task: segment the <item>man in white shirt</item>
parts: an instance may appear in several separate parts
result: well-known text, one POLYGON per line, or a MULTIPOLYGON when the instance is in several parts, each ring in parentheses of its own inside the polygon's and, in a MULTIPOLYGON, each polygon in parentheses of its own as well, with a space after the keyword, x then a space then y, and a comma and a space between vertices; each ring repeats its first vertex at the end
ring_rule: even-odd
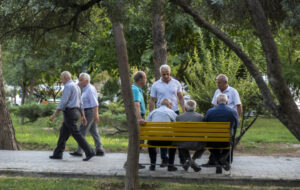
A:
MULTIPOLYGON (((146 121, 155 121, 172 122, 176 121, 176 114, 172 109, 171 111, 172 104, 170 100, 166 98, 161 101, 160 106, 160 107, 152 111, 148 116, 146 121)), ((168 171, 176 171, 177 169, 174 165, 174 161, 175 157, 176 149, 172 148, 169 148, 168 151, 169 155, 168 164, 168 171)), ((156 159, 157 155, 156 148, 148 148, 151 165, 149 168, 152 171, 156 170, 155 169, 156 159)), ((161 145, 165 146, 172 145, 172 141, 148 141, 148 144, 151 145, 155 146, 157 145, 161 145)))
MULTIPOLYGON (((182 91, 182 87, 179 81, 176 80, 171 77, 171 69, 167 64, 160 66, 160 70, 161 78, 155 82, 152 86, 150 96, 149 105, 149 109, 150 113, 153 109, 154 111, 155 103, 156 101, 156 107, 158 108, 160 107, 160 103, 164 98, 168 98, 172 103, 172 107, 171 109, 179 116, 178 100, 179 102, 183 112, 185 112, 184 101, 184 99, 182 91)), ((161 156, 162 162, 161 167, 163 167, 167 166, 168 162, 167 149, 163 148, 161 150, 161 156)), ((183 155, 179 152, 180 163, 183 164, 185 163, 185 159, 183 155)))
POLYGON ((215 106, 217 106, 217 96, 220 94, 226 94, 228 98, 228 101, 227 106, 228 106, 234 109, 238 112, 239 117, 243 116, 242 115, 242 106, 239 94, 236 89, 233 88, 228 85, 228 78, 227 76, 223 74, 219 74, 216 78, 216 81, 218 88, 215 92, 212 100, 212 104, 215 106))

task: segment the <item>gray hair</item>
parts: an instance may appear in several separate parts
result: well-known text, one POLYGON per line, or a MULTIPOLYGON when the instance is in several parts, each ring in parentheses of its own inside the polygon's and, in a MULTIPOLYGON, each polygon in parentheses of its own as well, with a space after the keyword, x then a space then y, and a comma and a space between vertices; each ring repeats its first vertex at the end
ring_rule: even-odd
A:
POLYGON ((169 65, 165 64, 164 64, 160 66, 160 73, 161 73, 163 69, 168 69, 171 73, 171 69, 169 65))
POLYGON ((61 73, 61 77, 63 77, 65 79, 71 79, 71 73, 68 71, 64 71, 61 73))
POLYGON ((186 100, 188 101, 184 101, 186 102, 184 103, 186 111, 191 112, 195 111, 197 103, 196 105, 196 102, 193 100, 186 100))
POLYGON ((142 71, 137 71, 134 75, 133 80, 134 78, 134 82, 138 82, 141 78, 142 80, 144 76, 145 78, 145 73, 142 71))
POLYGON ((86 81, 90 82, 90 75, 86 73, 82 73, 79 75, 79 79, 81 77, 86 81))
POLYGON ((171 103, 170 99, 166 98, 165 98, 161 100, 160 105, 163 106, 161 105, 166 105, 167 107, 168 103, 171 103))
POLYGON ((216 78, 217 81, 219 78, 223 80, 223 81, 228 83, 228 77, 227 76, 223 74, 219 74, 216 78))
POLYGON ((226 94, 219 94, 217 97, 217 104, 227 104, 228 98, 226 94))

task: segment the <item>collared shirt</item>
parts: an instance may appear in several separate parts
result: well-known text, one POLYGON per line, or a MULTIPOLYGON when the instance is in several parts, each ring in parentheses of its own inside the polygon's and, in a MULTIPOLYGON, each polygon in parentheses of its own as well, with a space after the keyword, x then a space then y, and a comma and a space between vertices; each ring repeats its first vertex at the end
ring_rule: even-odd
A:
POLYGON ((217 106, 217 96, 220 94, 226 94, 228 99, 227 107, 228 105, 231 108, 235 109, 237 112, 237 105, 239 105, 241 104, 241 100, 240 99, 239 94, 236 89, 235 89, 232 87, 228 86, 222 93, 220 89, 215 90, 214 96, 211 103, 216 106, 217 106))
POLYGON ((172 104, 172 110, 174 111, 178 111, 178 95, 176 95, 180 92, 182 92, 182 87, 180 83, 175 79, 171 78, 171 80, 167 83, 163 82, 162 79, 157 80, 152 86, 150 96, 153 97, 157 98, 157 108, 161 107, 160 106, 160 102, 165 98, 167 98, 171 100, 172 104))
POLYGON ((78 85, 76 84, 71 80, 69 80, 64 86, 64 91, 63 89, 61 100, 57 108, 59 110, 63 110, 63 111, 67 108, 78 108, 82 109, 81 92, 81 91, 78 85))
POLYGON ((93 85, 89 84, 83 88, 82 91, 81 99, 83 103, 83 107, 84 109, 89 108, 93 108, 99 105, 98 100, 98 95, 97 91, 93 85))
POLYGON ((146 121, 164 121, 168 122, 172 121, 176 121, 176 118, 177 114, 172 110, 167 107, 168 106, 163 105, 162 106, 156 109, 151 112, 150 113, 148 116, 146 121))
POLYGON ((138 86, 134 84, 132 86, 132 90, 133 94, 134 102, 139 102, 140 104, 140 110, 141 114, 145 114, 145 105, 143 93, 142 89, 138 86))

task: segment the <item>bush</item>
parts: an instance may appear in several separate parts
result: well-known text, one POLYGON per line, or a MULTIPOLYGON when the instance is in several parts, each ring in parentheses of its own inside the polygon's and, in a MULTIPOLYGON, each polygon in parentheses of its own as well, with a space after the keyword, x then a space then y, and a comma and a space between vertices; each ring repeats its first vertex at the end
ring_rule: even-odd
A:
MULTIPOLYGON (((25 104, 18 107, 16 107, 16 112, 15 110, 16 115, 21 116, 22 116, 29 119, 30 122, 34 122, 35 121, 40 117, 44 117, 52 115, 54 113, 56 106, 55 104, 50 104, 46 105, 34 103, 28 103, 30 104, 25 104)), ((14 107, 13 110, 15 109, 14 107)))

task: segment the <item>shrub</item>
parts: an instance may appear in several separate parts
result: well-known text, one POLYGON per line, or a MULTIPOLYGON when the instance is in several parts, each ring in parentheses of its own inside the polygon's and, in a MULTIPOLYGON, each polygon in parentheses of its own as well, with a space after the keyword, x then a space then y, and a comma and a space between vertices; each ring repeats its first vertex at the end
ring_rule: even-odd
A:
MULTIPOLYGON (((30 104, 26 104, 16 107, 16 112, 15 110, 16 115, 21 116, 22 116, 29 119, 30 122, 34 122, 35 121, 40 117, 44 117, 49 116, 54 113, 56 105, 54 104, 50 104, 46 105, 34 103, 28 103, 30 104)), ((15 109, 14 107, 13 111, 15 109)))

